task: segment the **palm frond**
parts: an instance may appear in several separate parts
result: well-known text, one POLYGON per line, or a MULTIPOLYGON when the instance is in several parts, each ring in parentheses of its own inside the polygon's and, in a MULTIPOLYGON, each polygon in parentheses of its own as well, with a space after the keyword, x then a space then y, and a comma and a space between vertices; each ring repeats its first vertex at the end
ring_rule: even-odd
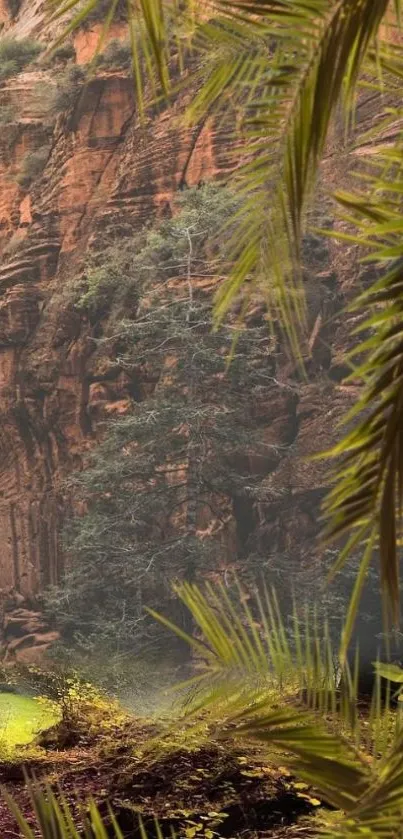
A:
POLYGON ((32 810, 35 817, 35 826, 31 827, 17 804, 7 790, 3 789, 2 794, 19 827, 20 835, 26 839, 35 839, 38 835, 43 839, 90 839, 123 839, 123 834, 112 812, 109 812, 108 827, 103 819, 95 802, 91 800, 85 805, 77 803, 75 814, 62 794, 56 796, 48 784, 42 784, 25 778, 29 794, 32 810))
MULTIPOLYGON (((399 724, 381 755, 376 752, 372 755, 356 740, 349 738, 341 725, 332 726, 331 718, 303 707, 293 700, 284 680, 281 686, 282 694, 270 692, 270 679, 275 671, 277 658, 262 655, 262 649, 269 649, 275 636, 277 648, 284 650, 283 635, 284 626, 270 626, 270 615, 266 612, 266 626, 260 626, 259 639, 256 638, 257 627, 253 615, 256 606, 242 593, 240 603, 228 605, 227 599, 218 588, 212 600, 210 587, 205 597, 197 587, 187 585, 178 589, 179 596, 190 609, 197 627, 203 631, 202 642, 216 660, 213 673, 217 675, 221 666, 221 686, 220 703, 226 691, 226 705, 209 706, 214 691, 209 684, 211 673, 211 654, 205 659, 206 679, 203 686, 206 703, 199 701, 198 710, 209 711, 212 720, 217 722, 216 737, 256 739, 281 755, 281 762, 300 778, 317 789, 320 796, 342 812, 328 835, 351 837, 360 835, 393 837, 399 834, 403 796, 403 774, 401 758, 403 746, 403 733, 399 724), (234 641, 238 650, 232 658, 229 651, 234 641), (233 665, 237 674, 237 683, 230 679, 233 665), (271 637, 267 645, 265 637, 268 626, 271 637), (258 689, 256 685, 258 676, 261 680, 258 689), (245 663, 239 668, 240 661, 245 663)), ((300 636, 295 645, 307 671, 311 666, 311 654, 303 652, 300 636)), ((377 722, 381 721, 379 706, 376 712, 377 722)))
POLYGON ((199 713, 203 712, 202 738, 206 736, 206 721, 235 719, 247 709, 259 708, 260 717, 278 707, 279 702, 297 712, 304 708, 310 712, 332 717, 354 743, 365 742, 367 748, 381 754, 389 743, 391 718, 390 697, 383 703, 380 693, 380 675, 374 674, 375 689, 372 710, 366 725, 362 727, 356 708, 358 685, 359 659, 357 654, 352 673, 347 662, 341 674, 338 662, 337 647, 332 643, 326 621, 319 622, 314 611, 294 607, 294 612, 285 623, 274 591, 245 592, 239 586, 230 594, 224 586, 207 586, 203 592, 196 586, 184 584, 176 588, 178 595, 191 614, 195 625, 195 637, 186 634, 163 616, 149 610, 152 615, 192 647, 198 664, 195 675, 179 688, 188 692, 184 717, 198 724, 199 713))
MULTIPOLYGON (((186 47, 188 40, 187 32, 190 24, 195 25, 195 7, 194 0, 186 0, 180 3, 163 0, 127 0, 123 3, 119 0, 110 0, 105 5, 102 0, 64 0, 48 0, 48 24, 60 19, 66 22, 63 30, 50 47, 50 51, 55 49, 72 33, 85 24, 86 20, 100 9, 99 17, 103 24, 95 56, 99 53, 112 24, 121 15, 123 5, 126 17, 132 49, 132 65, 139 110, 143 112, 145 89, 151 90, 154 99, 160 92, 166 97, 170 90, 172 63, 181 58, 182 49, 186 47)), ((198 7, 197 17, 205 12, 209 5, 208 0, 204 0, 198 7)))
MULTIPOLYGON (((333 112, 342 97, 349 103, 367 51, 376 35, 389 3, 317 2, 237 3, 235 12, 231 11, 232 3, 220 3, 231 20, 238 14, 257 25, 260 37, 266 38, 268 73, 260 75, 261 87, 247 104, 252 114, 244 121, 244 128, 248 152, 253 159, 239 171, 240 183, 249 191, 233 244, 236 255, 234 270, 218 294, 216 316, 219 321, 247 278, 253 274, 258 274, 272 312, 285 326, 294 349, 298 351, 298 337, 295 324, 304 320, 303 291, 300 274, 300 246, 306 210, 314 187, 316 175, 333 112), (276 44, 270 57, 269 45, 276 44)), ((251 65, 257 60, 250 54, 251 65)))
POLYGON ((152 610, 148 610, 150 614, 189 643, 193 647, 195 654, 203 663, 201 674, 194 680, 204 689, 222 680, 223 669, 225 669, 227 683, 238 689, 241 675, 243 684, 248 673, 247 690, 253 681, 258 695, 262 689, 267 690, 268 680, 286 694, 303 689, 314 691, 314 684, 320 690, 334 679, 334 663, 329 651, 329 639, 325 636, 318 646, 312 635, 308 620, 304 621, 304 628, 300 628, 300 616, 294 615, 294 630, 297 642, 294 648, 289 638, 278 607, 275 593, 265 589, 262 596, 257 593, 252 597, 238 588, 239 599, 235 604, 223 585, 207 585, 205 593, 196 586, 186 583, 174 589, 195 620, 202 640, 187 635, 170 621, 152 610))
MULTIPOLYGON (((354 372, 354 379, 361 378, 364 392, 345 420, 353 427, 331 453, 339 462, 334 486, 325 500, 324 511, 329 522, 324 535, 333 539, 355 531, 360 534, 360 539, 380 553, 381 583, 386 594, 392 620, 397 622, 399 617, 400 546, 402 537, 403 467, 403 218, 401 211, 403 144, 401 140, 377 153, 377 177, 373 177, 371 192, 340 193, 336 196, 341 206, 348 214, 349 222, 356 223, 356 245, 364 243, 370 259, 376 267, 387 267, 380 279, 355 301, 352 308, 367 311, 369 315, 359 329, 366 334, 351 355, 365 358, 354 372)), ((340 567, 347 559, 348 550, 341 555, 340 567)))

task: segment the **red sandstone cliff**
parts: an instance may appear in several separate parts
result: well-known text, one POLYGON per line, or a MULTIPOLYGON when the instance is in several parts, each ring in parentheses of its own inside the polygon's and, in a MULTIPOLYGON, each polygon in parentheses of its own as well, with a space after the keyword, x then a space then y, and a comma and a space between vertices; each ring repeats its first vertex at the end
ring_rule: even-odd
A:
MULTIPOLYGON (((138 224, 163 211, 184 176, 189 185, 220 175, 224 177, 231 167, 226 130, 209 121, 195 129, 184 130, 179 119, 187 102, 185 95, 167 109, 161 109, 140 125, 131 81, 124 72, 108 71, 87 83, 70 112, 59 115, 53 127, 43 109, 37 83, 53 85, 52 70, 34 68, 0 86, 0 105, 15 105, 19 119, 11 139, 0 140, 0 587, 5 594, 14 589, 25 597, 36 593, 43 586, 58 579, 63 562, 58 540, 65 502, 60 479, 82 463, 82 458, 97 439, 97 426, 102 417, 130 405, 130 377, 120 371, 106 353, 95 351, 91 325, 70 303, 65 284, 78 268, 88 244, 123 223, 138 224), (46 142, 50 151, 43 171, 25 193, 14 180, 25 154, 46 142)), ((329 445, 342 412, 354 396, 354 389, 341 383, 345 371, 342 358, 347 339, 345 319, 328 320, 340 311, 350 286, 353 259, 333 246, 330 263, 322 264, 322 255, 312 257, 316 275, 309 283, 311 354, 308 383, 300 382, 279 340, 271 368, 272 388, 270 403, 261 406, 269 443, 288 447, 274 456, 266 481, 273 499, 256 510, 261 551, 286 555, 298 562, 311 558, 316 549, 319 503, 326 482, 324 466, 307 462, 306 456, 329 445)), ((53 33, 43 27, 42 0, 23 0, 17 19, 11 21, 6 0, 0 4, 4 30, 20 37, 29 35, 49 40, 53 33)), ((88 61, 100 30, 95 27, 74 38, 78 62, 88 61)), ((329 178, 334 176, 330 159, 329 178)), ((121 27, 113 35, 125 34, 121 27)))

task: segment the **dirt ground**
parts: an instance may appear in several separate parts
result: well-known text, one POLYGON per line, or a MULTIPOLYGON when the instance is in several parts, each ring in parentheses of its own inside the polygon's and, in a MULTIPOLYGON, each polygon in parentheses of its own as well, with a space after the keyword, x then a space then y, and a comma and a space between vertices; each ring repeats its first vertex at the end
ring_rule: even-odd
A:
MULTIPOLYGON (((321 803, 304 784, 299 784, 283 768, 268 760, 267 753, 251 744, 238 744, 230 740, 191 748, 170 748, 167 754, 158 748, 145 755, 137 748, 147 732, 140 727, 123 733, 120 742, 83 744, 62 748, 47 748, 35 757, 29 755, 0 765, 0 782, 4 790, 11 794, 36 834, 33 808, 25 781, 26 775, 48 784, 55 791, 61 792, 77 814, 77 803, 93 798, 106 818, 110 804, 126 839, 138 839, 140 813, 151 839, 155 834, 154 816, 158 818, 164 836, 171 836, 172 827, 176 834, 187 839, 248 838, 271 837, 278 839, 315 835, 313 817, 320 811, 321 803)), ((15 839, 20 836, 16 821, 3 796, 0 800, 0 839, 15 839)))

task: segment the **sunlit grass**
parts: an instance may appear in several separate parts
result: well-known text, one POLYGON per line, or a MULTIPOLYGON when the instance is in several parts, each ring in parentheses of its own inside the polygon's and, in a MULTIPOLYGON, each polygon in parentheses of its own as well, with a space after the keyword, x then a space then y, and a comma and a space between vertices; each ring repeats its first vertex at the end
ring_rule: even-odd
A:
POLYGON ((14 747, 31 743, 39 732, 52 726, 58 719, 57 711, 48 704, 44 704, 35 698, 8 693, 0 693, 0 747, 4 746, 7 750, 14 747))

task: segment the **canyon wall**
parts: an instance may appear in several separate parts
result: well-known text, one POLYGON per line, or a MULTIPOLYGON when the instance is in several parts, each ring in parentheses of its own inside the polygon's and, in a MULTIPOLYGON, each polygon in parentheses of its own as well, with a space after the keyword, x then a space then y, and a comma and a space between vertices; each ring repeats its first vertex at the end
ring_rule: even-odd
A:
MULTIPOLYGON (((11 106, 18 115, 12 125, 1 126, 0 151, 0 586, 4 602, 21 606, 47 584, 58 581, 64 564, 59 537, 68 499, 62 480, 74 469, 80 468, 88 450, 97 443, 101 421, 133 406, 133 381, 116 363, 112 348, 99 350, 100 325, 95 326, 72 305, 67 288, 81 266, 88 245, 119 236, 120 225, 136 226, 168 211, 176 188, 219 177, 225 181, 233 165, 228 128, 209 119, 192 130, 184 127, 180 117, 192 92, 184 93, 171 106, 157 108, 140 123, 131 81, 125 71, 111 70, 100 73, 83 86, 72 107, 51 120, 43 102, 54 84, 55 68, 39 64, 0 85, 0 109, 11 106), (29 187, 21 188, 15 180, 26 155, 44 145, 48 149, 42 172, 36 175, 29 187)), ((359 272, 353 254, 332 244, 326 248, 312 243, 309 248, 308 290, 310 339, 307 360, 308 381, 301 379, 279 335, 268 372, 272 382, 269 401, 260 408, 274 454, 265 480, 270 500, 253 510, 253 524, 258 530, 258 551, 267 558, 288 557, 291 564, 309 563, 319 551, 316 541, 319 505, 327 482, 325 465, 307 460, 309 455, 328 446, 335 438, 338 419, 357 394, 354 385, 342 384, 346 371, 343 355, 348 343, 348 321, 339 315, 359 272)), ((43 25, 43 0, 23 0, 14 20, 5 0, 0 5, 3 33, 49 41, 57 31, 43 25)), ((76 61, 86 63, 94 49, 99 30, 96 24, 75 36, 76 61)), ((330 183, 337 177, 331 155, 323 170, 330 183)), ((114 31, 114 37, 125 37, 123 24, 114 31)))

